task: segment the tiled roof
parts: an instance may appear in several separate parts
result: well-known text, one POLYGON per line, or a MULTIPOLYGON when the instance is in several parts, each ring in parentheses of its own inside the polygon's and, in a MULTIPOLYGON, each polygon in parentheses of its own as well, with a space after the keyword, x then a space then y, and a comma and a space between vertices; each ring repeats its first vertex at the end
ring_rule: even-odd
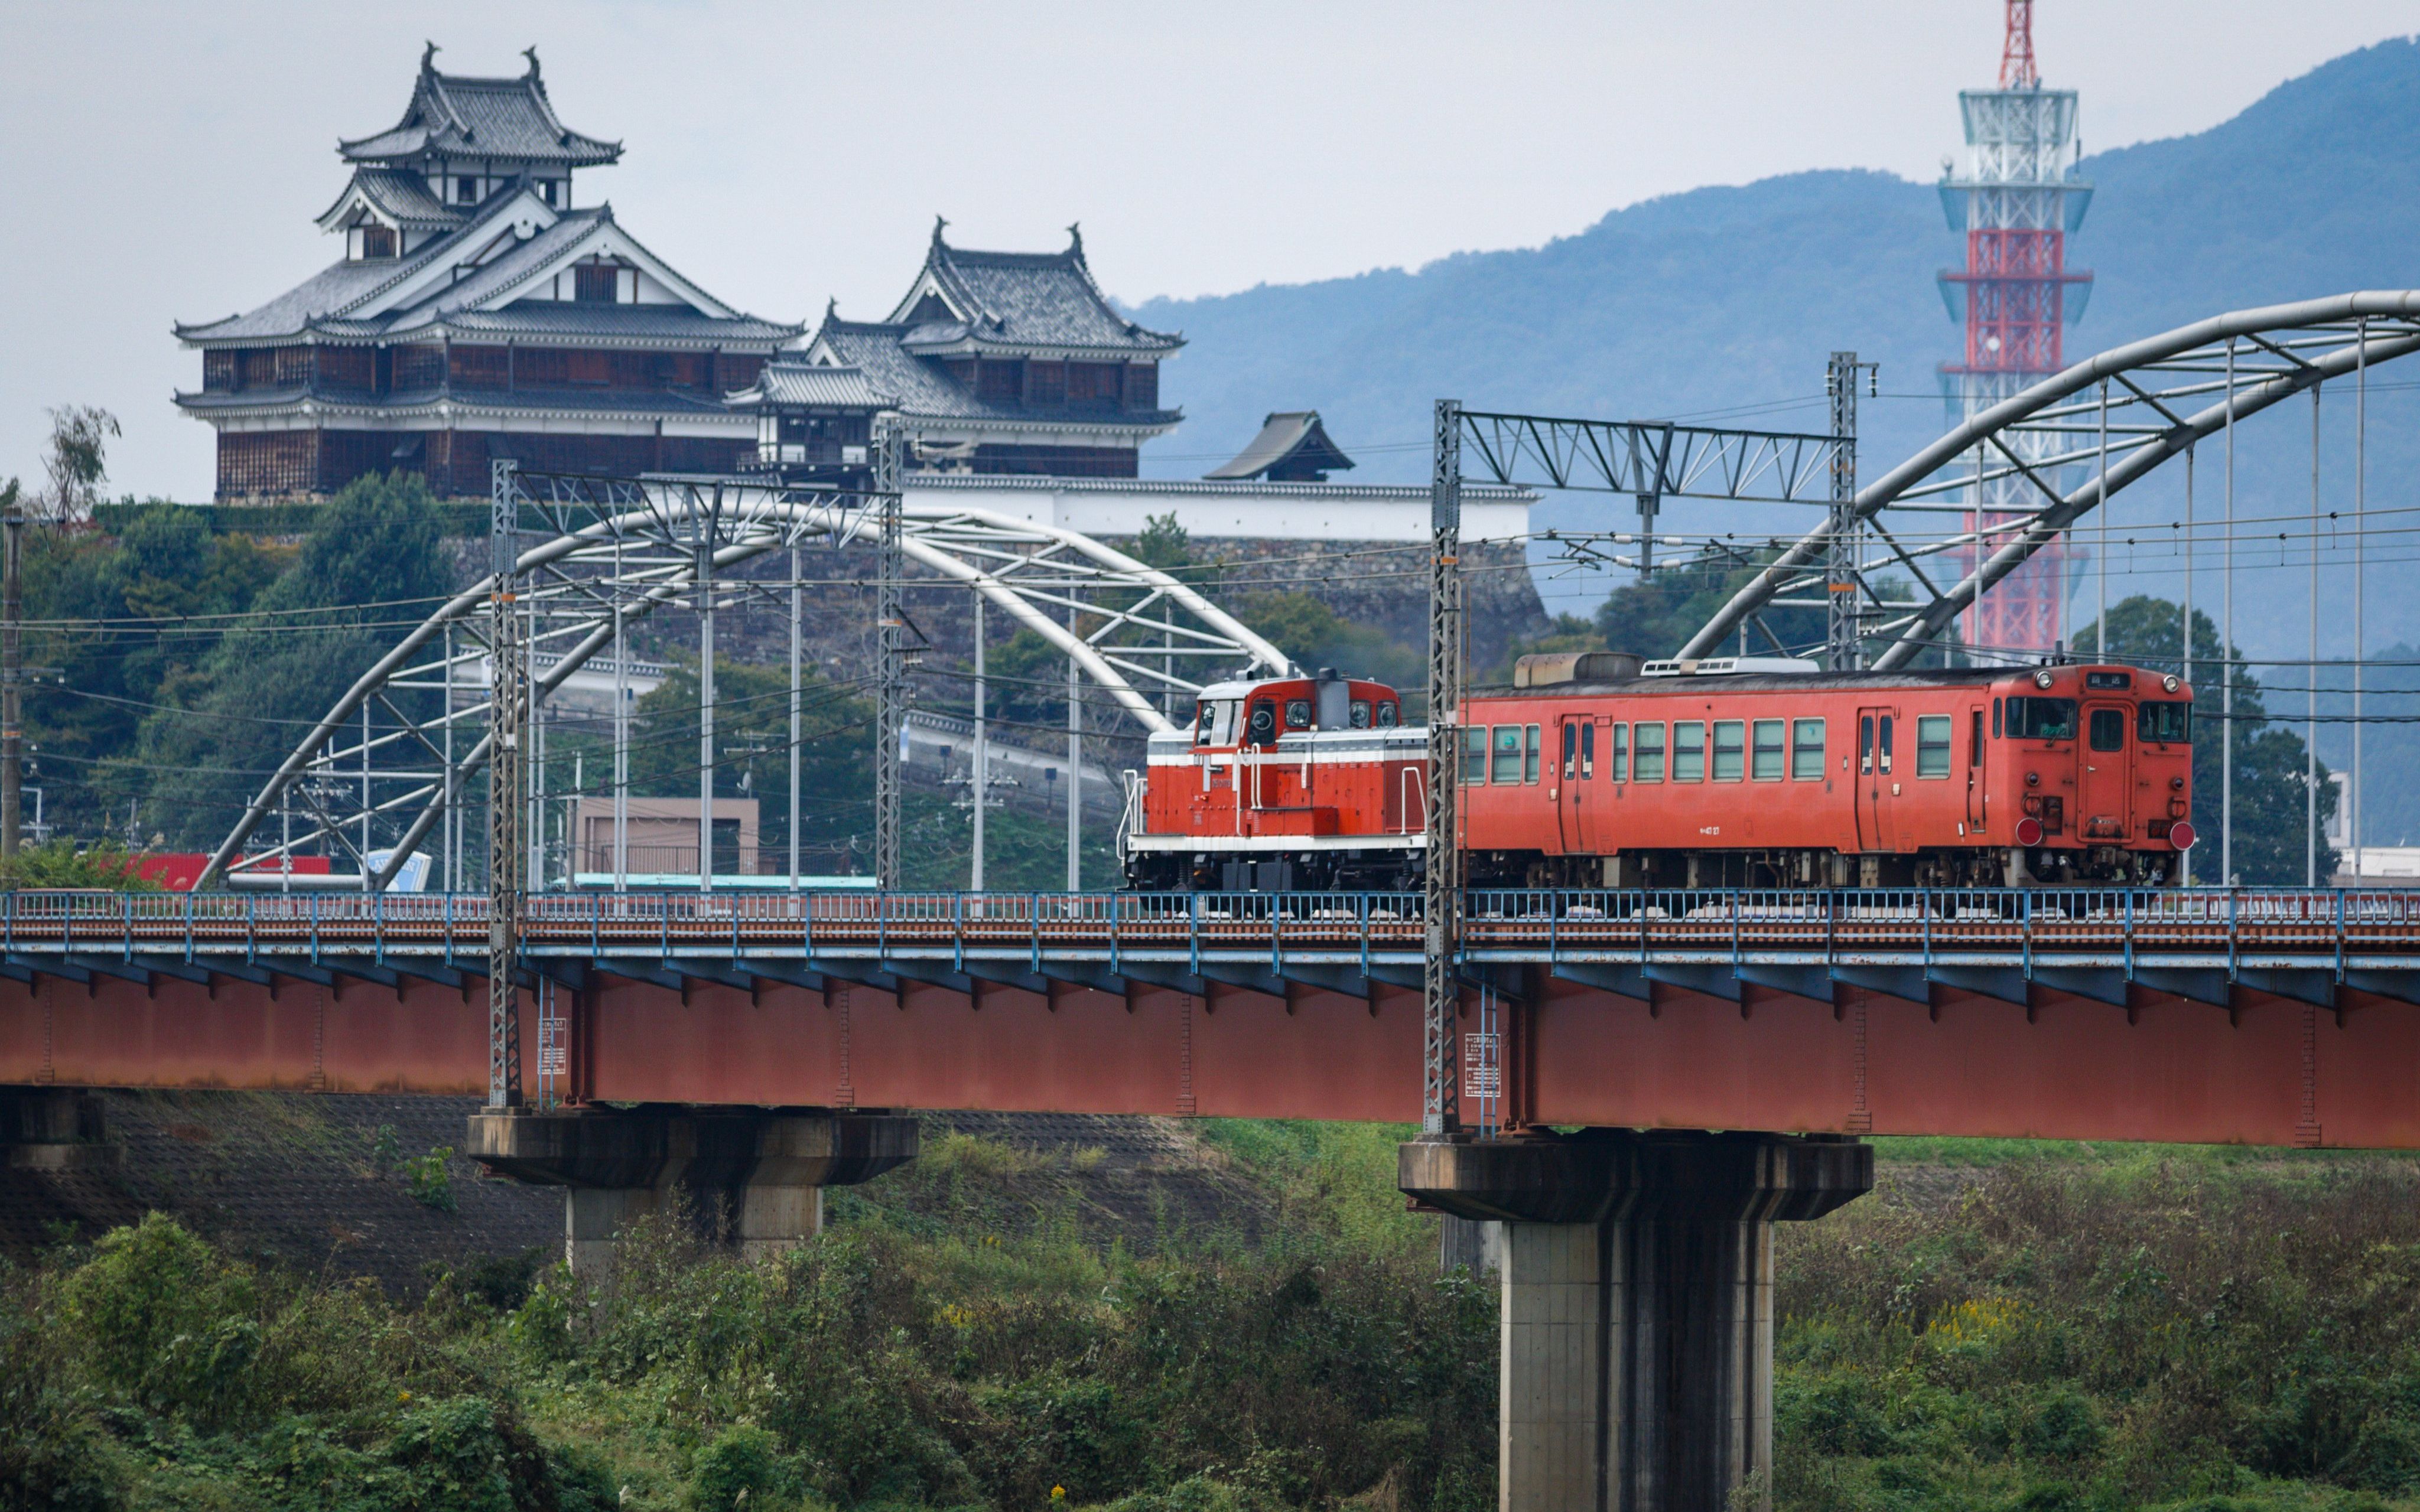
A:
POLYGON ((893 407, 898 401, 892 395, 877 391, 867 379, 861 368, 811 364, 794 360, 769 363, 762 370, 757 383, 749 389, 728 394, 725 401, 735 408, 752 408, 761 404, 868 409, 873 409, 893 407))
POLYGON ((1268 413, 1262 430, 1233 460, 1203 475, 1206 480, 1241 480, 1260 477, 1280 464, 1295 457, 1320 471, 1349 470, 1356 465, 1327 438, 1317 411, 1268 413))
POLYGON ((325 227, 331 216, 358 190, 365 200, 396 224, 414 230, 450 228, 463 224, 468 218, 467 210, 448 206, 430 192, 422 175, 405 170, 365 167, 358 168, 336 202, 318 220, 325 227))
POLYGON ((804 329, 736 313, 720 316, 681 304, 579 303, 528 299, 520 292, 597 227, 613 224, 609 205, 564 211, 535 233, 453 282, 439 284, 407 305, 380 308, 377 297, 444 260, 460 257, 504 233, 518 193, 493 194, 468 224, 397 260, 336 264, 252 312, 211 323, 176 328, 182 340, 210 343, 290 340, 307 332, 365 341, 440 330, 541 336, 589 335, 640 340, 682 339, 706 344, 771 346, 794 338, 804 329), (481 311, 471 306, 501 300, 504 307, 481 311))
POLYGON ((892 314, 892 321, 909 320, 929 281, 965 320, 918 323, 904 338, 910 349, 939 349, 952 347, 1071 349, 1124 354, 1172 352, 1184 344, 1182 336, 1149 331, 1117 314, 1091 278, 1079 237, 1072 235, 1069 248, 1055 254, 994 253, 954 248, 945 243, 937 225, 924 267, 909 295, 892 314))
POLYGON ((622 151, 620 145, 569 131, 556 116, 548 99, 534 48, 528 52, 529 69, 518 78, 494 78, 442 74, 433 68, 434 44, 424 56, 411 102, 397 126, 368 137, 339 142, 339 153, 351 162, 380 162, 418 156, 425 152, 565 166, 582 166, 613 162, 622 151))
POLYGON ((325 384, 238 392, 178 392, 174 398, 179 408, 194 412, 283 409, 310 399, 323 405, 399 411, 422 409, 444 402, 482 409, 569 411, 699 416, 730 415, 731 409, 717 396, 675 390, 622 390, 599 388, 520 389, 508 390, 449 385, 380 395, 325 384))
POLYGON ((1061 414, 981 400, 931 362, 908 351, 900 343, 907 327, 886 323, 846 322, 829 316, 815 336, 814 347, 831 354, 843 365, 860 368, 872 387, 892 395, 900 411, 912 417, 988 423, 1024 427, 1095 424, 1112 428, 1165 428, 1181 421, 1180 412, 1119 410, 1092 415, 1078 409, 1061 414))

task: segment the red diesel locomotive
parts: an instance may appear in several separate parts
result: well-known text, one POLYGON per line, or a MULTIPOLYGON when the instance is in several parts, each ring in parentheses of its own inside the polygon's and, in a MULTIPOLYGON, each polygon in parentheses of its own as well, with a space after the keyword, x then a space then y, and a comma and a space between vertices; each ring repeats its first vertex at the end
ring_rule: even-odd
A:
MULTIPOLYGON (((1686 665, 1593 653, 1522 658, 1513 687, 1471 692, 1463 710, 1459 780, 1466 877, 1473 887, 1878 887, 2171 882, 2191 843, 2191 689, 2175 677, 2111 664, 1826 674, 1798 661, 1719 658, 1686 665)), ((1209 890, 1410 889, 1422 874, 1426 731, 1404 726, 1392 688, 1322 674, 1205 688, 1194 729, 1152 737, 1149 770, 1121 839, 1136 887, 1209 890)))

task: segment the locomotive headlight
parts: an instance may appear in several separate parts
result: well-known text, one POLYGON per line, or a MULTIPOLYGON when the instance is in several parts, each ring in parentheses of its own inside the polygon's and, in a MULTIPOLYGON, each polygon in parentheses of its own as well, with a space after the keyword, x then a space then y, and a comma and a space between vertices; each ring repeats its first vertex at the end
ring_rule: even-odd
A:
POLYGON ((2054 674, 2046 670, 2037 671, 2034 680, 2038 688, 2048 689, 2054 685, 2054 674))
POLYGON ((2180 679, 2175 674, 2165 674, 2162 680, 2162 686, 2164 691, 2174 694, 2180 688, 2180 679))

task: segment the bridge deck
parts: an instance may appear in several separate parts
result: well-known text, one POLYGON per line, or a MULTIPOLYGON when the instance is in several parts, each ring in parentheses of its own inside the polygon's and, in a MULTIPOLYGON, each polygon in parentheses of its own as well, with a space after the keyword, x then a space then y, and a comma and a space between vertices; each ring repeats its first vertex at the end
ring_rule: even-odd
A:
MULTIPOLYGON (((1466 899, 1466 1118, 1560 1123, 2420 1146, 2420 892, 2217 890, 1481 892, 1466 899)), ((1419 1087, 1419 899, 1402 895, 869 894, 546 895, 530 900, 525 955, 525 1074, 534 1095, 602 1100, 1413 1119, 1419 1087)), ((487 903, 474 895, 16 893, 0 902, 0 1083, 467 1091, 485 1087, 487 903)))

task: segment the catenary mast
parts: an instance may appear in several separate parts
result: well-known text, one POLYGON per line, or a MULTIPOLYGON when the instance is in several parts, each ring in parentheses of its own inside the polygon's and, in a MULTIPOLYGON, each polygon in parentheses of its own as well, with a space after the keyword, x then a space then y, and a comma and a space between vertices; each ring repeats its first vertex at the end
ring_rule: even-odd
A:
MULTIPOLYGON (((2077 93, 2042 88, 2031 46, 2032 0, 2006 0, 2006 33, 1997 89, 1962 91, 1960 98, 1966 148, 1962 177, 1946 172, 1939 190, 1949 226, 1966 236, 1966 267, 1940 274, 1939 286, 1951 316, 1965 327, 1963 360, 1940 368, 1954 425, 2063 367, 2062 326, 2082 316, 2091 275, 2066 269, 2064 240, 2084 220, 2092 187, 2078 177, 2077 93)), ((2063 540, 2044 548, 1967 612, 1963 639, 1975 647, 2044 653, 2066 636, 2061 609, 2072 555, 2063 540)), ((1968 530, 1987 530, 2041 503, 2040 492, 2020 475, 1983 479, 1970 490, 1968 530)), ((2019 456, 2029 463, 2054 449, 2050 437, 2010 438, 2019 456)), ((1991 454, 1962 458, 1958 470, 1979 475, 2004 464, 1991 454)), ((1985 556, 2004 539, 1993 535, 1981 548, 1985 556)))

